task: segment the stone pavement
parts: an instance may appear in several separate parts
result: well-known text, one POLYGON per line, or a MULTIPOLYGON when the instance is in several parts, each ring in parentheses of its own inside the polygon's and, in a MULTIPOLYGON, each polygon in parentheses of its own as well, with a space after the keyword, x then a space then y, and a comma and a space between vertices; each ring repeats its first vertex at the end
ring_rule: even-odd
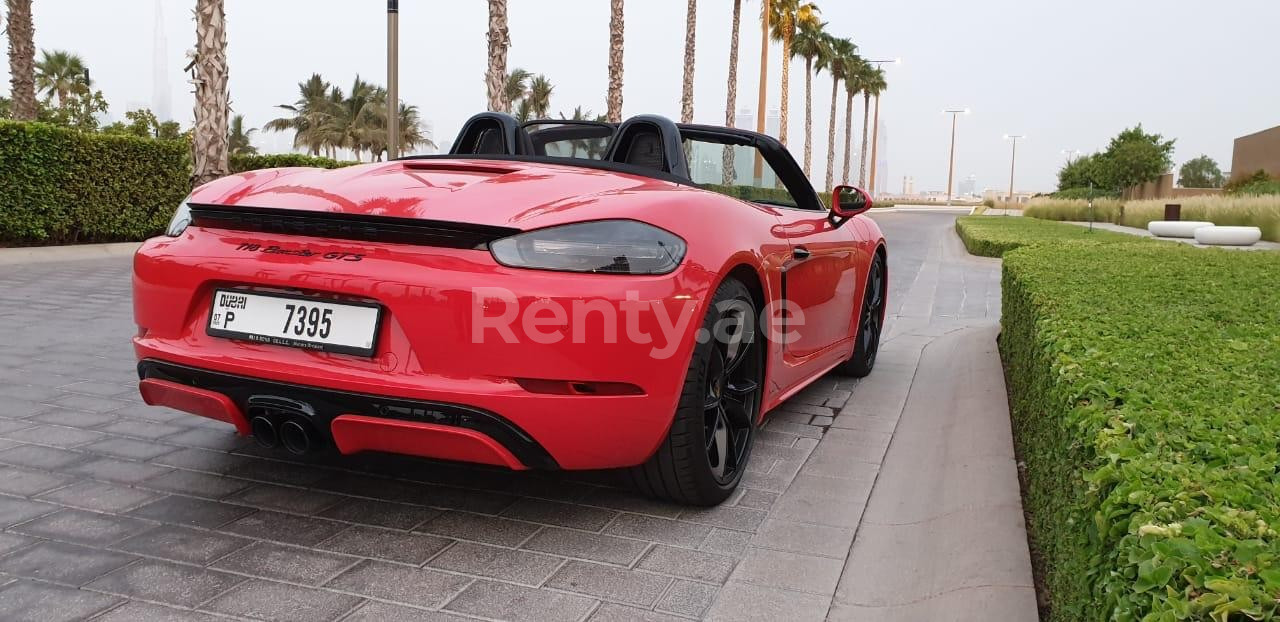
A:
POLYGON ((0 616, 7 620, 202 620, 223 619, 341 620, 653 620, 990 619, 1032 619, 1035 612, 999 371, 991 345, 998 313, 998 263, 956 256, 951 213, 877 214, 890 239, 891 321, 876 372, 862 381, 831 375, 784 404, 760 433, 742 490, 720 508, 695 509, 654 502, 613 486, 611 474, 520 473, 384 456, 301 460, 261 449, 220 423, 141 404, 136 394, 127 257, 0 266, 0 526, 0 616))

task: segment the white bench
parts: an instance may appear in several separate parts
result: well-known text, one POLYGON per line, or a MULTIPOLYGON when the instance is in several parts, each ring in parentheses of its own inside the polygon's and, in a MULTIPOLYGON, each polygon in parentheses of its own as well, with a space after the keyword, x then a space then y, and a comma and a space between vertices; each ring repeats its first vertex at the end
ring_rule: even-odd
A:
POLYGON ((1197 243, 1208 245, 1219 245, 1246 246, 1253 245, 1261 239, 1261 231, 1259 227, 1249 226, 1210 226, 1195 229, 1194 236, 1197 243))
POLYGON ((1203 221, 1150 221, 1147 227, 1149 232, 1153 235, 1159 237, 1191 238, 1195 237, 1196 230, 1203 227, 1212 227, 1214 223, 1203 221))

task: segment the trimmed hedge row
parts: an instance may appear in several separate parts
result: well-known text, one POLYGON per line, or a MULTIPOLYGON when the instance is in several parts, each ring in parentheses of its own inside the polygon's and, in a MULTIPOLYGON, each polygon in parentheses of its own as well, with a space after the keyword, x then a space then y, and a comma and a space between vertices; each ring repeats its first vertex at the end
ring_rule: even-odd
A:
POLYGON ((1074 240, 1110 243, 1141 243, 1152 244, 1156 242, 1126 234, 1098 229, 1091 230, 1078 225, 1014 216, 963 216, 956 219, 956 231, 969 253, 989 257, 1001 257, 1008 251, 1027 245, 1074 240))
POLYGON ((1054 621, 1106 620, 1137 621, 1280 619, 1280 476, 1280 330, 1280 291, 1262 275, 1280 274, 1280 254, 1198 249, 1174 243, 1095 244, 1067 242, 1013 249, 1003 257, 1001 352, 1009 385, 1015 441, 1026 467, 1025 508, 1054 621))
MULTIPOLYGON (((190 190, 190 146, 184 141, 166 141, 116 134, 89 133, 48 124, 0 121, 0 244, 61 244, 140 240, 161 232, 176 206, 190 190)), ((354 164, 294 154, 230 157, 231 172, 285 166, 308 166, 332 168, 354 164)))
POLYGON ((49 244, 143 239, 160 231, 189 189, 188 146, 182 141, 164 141, 121 135, 87 133, 46 124, 0 121, 0 212, 0 243, 49 244))
MULTIPOLYGON (((748 201, 772 201, 780 203, 791 203, 792 198, 789 192, 780 188, 759 188, 750 186, 740 185, 698 184, 700 188, 748 201)), ((829 208, 831 201, 831 192, 819 191, 817 193, 823 205, 829 208)), ((873 208, 882 208, 893 207, 895 203, 888 201, 873 201, 873 208)))

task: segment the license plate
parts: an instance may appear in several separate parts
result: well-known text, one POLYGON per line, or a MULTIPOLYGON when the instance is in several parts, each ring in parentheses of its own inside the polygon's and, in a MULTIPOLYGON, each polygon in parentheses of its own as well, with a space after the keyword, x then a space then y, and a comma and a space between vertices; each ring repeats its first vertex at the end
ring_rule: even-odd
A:
POLYGON ((367 356, 372 356, 375 351, 381 307, 373 303, 332 302, 304 296, 252 293, 241 290, 215 290, 207 327, 208 335, 300 348, 367 356))

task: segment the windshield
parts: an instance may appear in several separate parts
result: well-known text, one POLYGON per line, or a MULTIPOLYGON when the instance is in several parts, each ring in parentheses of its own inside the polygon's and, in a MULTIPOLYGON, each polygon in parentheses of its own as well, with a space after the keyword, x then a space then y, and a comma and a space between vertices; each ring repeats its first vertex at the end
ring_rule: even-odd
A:
POLYGON ((599 160, 604 157, 615 130, 614 126, 606 123, 583 122, 534 121, 521 126, 531 141, 534 154, 556 157, 599 160))

